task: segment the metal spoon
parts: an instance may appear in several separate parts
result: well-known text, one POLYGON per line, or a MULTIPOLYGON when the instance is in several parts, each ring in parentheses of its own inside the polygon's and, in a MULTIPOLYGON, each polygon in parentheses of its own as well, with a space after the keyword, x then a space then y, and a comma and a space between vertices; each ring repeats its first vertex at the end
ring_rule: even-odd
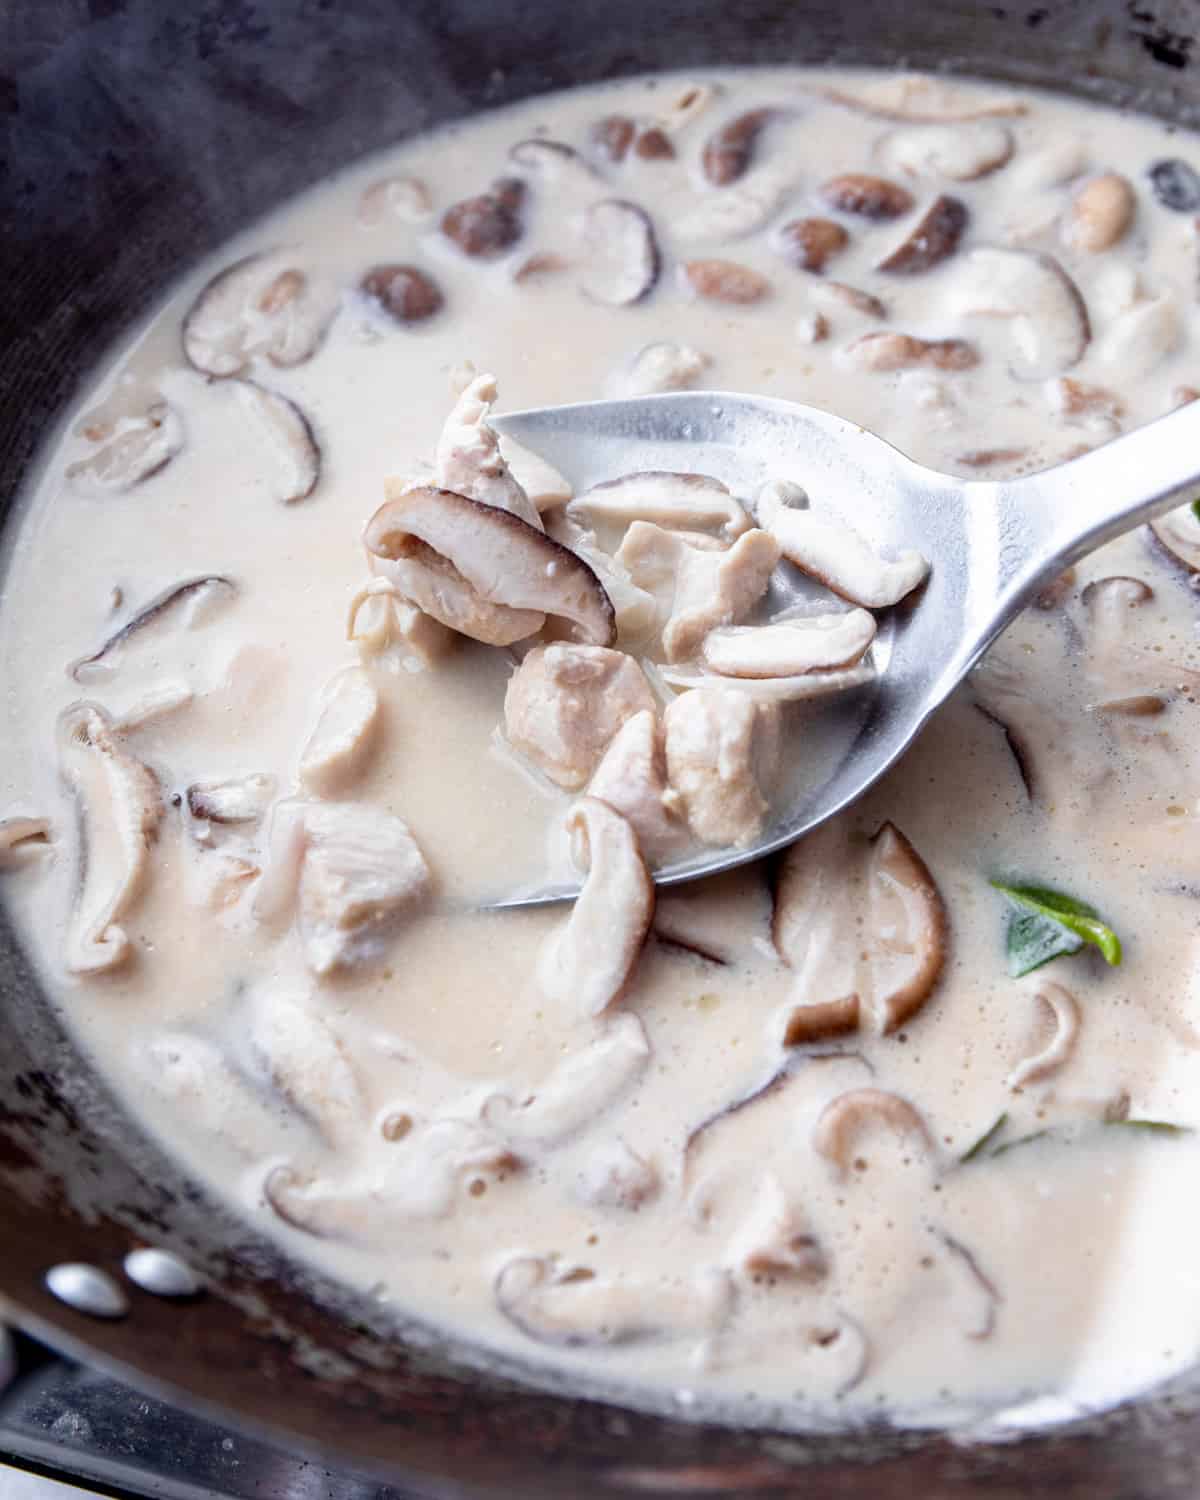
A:
MULTIPOLYGON (((781 400, 711 392, 690 392, 522 411, 491 419, 501 433, 525 444, 558 468, 578 491, 604 480, 643 470, 691 471, 712 475, 748 501, 771 479, 793 479, 807 490, 814 511, 844 518, 886 557, 913 547, 932 561, 932 574, 922 593, 881 618, 873 654, 878 680, 832 700, 805 726, 798 743, 819 731, 828 772, 781 804, 760 839, 748 848, 701 850, 654 873, 658 885, 674 885, 723 871, 784 847, 855 801, 895 763, 985 650, 1039 591, 1071 564, 1112 539, 1176 506, 1200 488, 1200 403, 1190 405, 1067 464, 1018 480, 966 482, 920 466, 868 431, 826 412, 781 400)), ((802 600, 831 597, 785 563, 768 602, 774 610, 802 600)), ((498 905, 509 907, 570 899, 578 885, 557 885, 516 894, 498 905)))

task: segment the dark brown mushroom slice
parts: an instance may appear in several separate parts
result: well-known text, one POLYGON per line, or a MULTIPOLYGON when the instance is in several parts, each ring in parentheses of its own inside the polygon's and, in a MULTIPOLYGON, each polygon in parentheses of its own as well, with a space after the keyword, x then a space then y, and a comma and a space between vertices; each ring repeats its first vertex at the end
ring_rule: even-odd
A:
POLYGON ((202 575, 171 587, 146 605, 112 635, 94 652, 69 664, 66 671, 75 681, 84 681, 89 669, 103 667, 108 670, 117 670, 110 658, 123 646, 150 626, 166 624, 189 605, 194 608, 219 601, 229 603, 237 594, 237 585, 225 575, 202 575))
POLYGON ((611 306, 630 306, 646 298, 657 283, 661 269, 661 254, 652 221, 644 209, 630 201, 616 198, 599 200, 588 208, 583 222, 583 238, 588 250, 588 264, 580 287, 592 300, 611 306))
MULTIPOLYGON (((580 638, 591 644, 610 646, 616 634, 613 606, 594 572, 580 557, 510 513, 434 487, 396 488, 388 486, 388 498, 368 523, 363 536, 368 551, 385 560, 412 556, 422 548, 449 563, 483 601, 515 611, 548 614, 570 620, 580 638)), ((453 628, 461 628, 461 621, 443 620, 453 628)))
POLYGON ((772 238, 774 247, 788 263, 800 269, 816 273, 823 271, 828 261, 847 247, 850 237, 846 229, 835 221, 819 217, 792 219, 778 228, 772 238))
POLYGON ((378 265, 369 269, 360 280, 360 289, 372 305, 398 325, 409 325, 425 321, 437 314, 444 306, 444 297, 440 289, 427 272, 413 265, 392 263, 378 265))
POLYGON ((957 456, 955 462, 969 468, 989 468, 1016 463, 1028 457, 1030 450, 1026 448, 1008 447, 970 450, 957 456))
POLYGON ((725 186, 736 181, 743 176, 750 166, 762 131, 778 112, 771 108, 758 108, 741 114, 721 126, 707 141, 702 152, 702 169, 707 180, 715 186, 725 186))
POLYGON ((321 449, 310 419, 295 400, 250 380, 230 380, 226 388, 234 393, 241 407, 263 439, 272 459, 276 476, 271 486, 275 497, 281 504, 290 505, 310 497, 319 483, 322 465, 321 449))
POLYGON ((826 204, 838 212, 876 222, 888 221, 901 217, 912 209, 915 201, 911 191, 896 182, 872 174, 860 173, 844 173, 827 180, 819 190, 819 194, 826 204))
POLYGON ((685 283, 697 295, 707 300, 742 305, 747 305, 760 301, 770 293, 770 283, 766 277, 749 266, 724 259, 706 258, 686 262, 682 268, 685 283))
POLYGON ((676 157, 676 150, 670 138, 664 130, 655 126, 640 131, 634 144, 634 154, 640 159, 648 161, 671 160, 676 157))
POLYGON ((72 464, 66 469, 66 477, 79 491, 100 496, 126 492, 162 472, 184 446, 184 431, 182 422, 174 407, 164 400, 157 400, 138 416, 125 418, 101 429, 94 439, 99 445, 87 457, 72 464))
POLYGON ((891 274, 918 274, 930 270, 950 257, 957 249, 969 222, 969 211, 964 201, 949 195, 939 195, 903 241, 877 265, 879 271, 891 274))
POLYGON ((589 140, 597 152, 613 163, 619 163, 624 160, 635 138, 637 128, 634 120, 627 115, 613 114, 599 119, 589 130, 589 140))
POLYGON ((519 241, 524 231, 521 212, 526 192, 525 184, 518 178, 505 178, 496 182, 490 190, 452 205, 442 217, 441 231, 471 258, 493 259, 503 255, 519 241))

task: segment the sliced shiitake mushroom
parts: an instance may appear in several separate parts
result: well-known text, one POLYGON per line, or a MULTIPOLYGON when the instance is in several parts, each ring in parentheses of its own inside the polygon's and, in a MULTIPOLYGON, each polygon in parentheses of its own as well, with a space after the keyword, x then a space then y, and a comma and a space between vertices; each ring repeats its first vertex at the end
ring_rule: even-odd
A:
POLYGON ((1154 599, 1154 590, 1141 579, 1115 576, 1091 581, 1080 593, 1088 621, 1086 651, 1088 675, 1100 696, 1088 706, 1096 711, 1146 717, 1163 711, 1171 690, 1147 691, 1154 681, 1178 675, 1181 670, 1157 655, 1138 650, 1129 639, 1134 613, 1154 599))
POLYGON ((945 1263, 953 1279, 952 1299, 960 1311, 958 1320, 966 1336, 974 1341, 989 1338, 995 1328, 998 1305, 1002 1299, 996 1286, 983 1270, 976 1255, 960 1241, 942 1230, 937 1236, 946 1251, 945 1263))
POLYGON ((1188 504, 1151 523, 1151 529, 1158 542, 1180 563, 1193 574, 1200 574, 1200 518, 1192 503, 1188 504))
POLYGON ((14 870, 22 868, 50 849, 52 826, 49 820, 41 817, 13 816, 0 819, 0 871, 14 870))
POLYGON ((856 1030, 867 1021, 882 1035, 893 1033, 927 1001, 942 974, 948 945, 946 911, 932 874, 907 839, 889 822, 869 841, 854 836, 843 818, 826 825, 790 848, 782 866, 776 892, 774 940, 781 957, 797 974, 786 1032, 789 1046, 856 1030))
POLYGON ((1142 379, 1157 369, 1180 345, 1184 337, 1184 328, 1177 300, 1173 294, 1168 293, 1140 301, 1127 309, 1111 323, 1097 347, 1099 361, 1113 370, 1122 381, 1129 382, 1142 379))
POLYGON ((819 190, 820 197, 835 211, 876 222, 885 221, 901 217, 912 209, 915 200, 909 190, 891 180, 864 173, 844 173, 827 180, 819 190))
POLYGON ((755 1196, 743 1221, 735 1232, 726 1249, 725 1259, 733 1271, 753 1279, 763 1276, 815 1283, 824 1279, 830 1270, 827 1257, 804 1217, 789 1198, 776 1174, 768 1172, 760 1179, 755 1196))
POLYGON ((1044 380, 1060 374, 1080 361, 1092 335, 1086 305, 1074 281, 1054 258, 1043 253, 984 245, 966 253, 957 301, 959 311, 968 315, 1005 317, 1013 319, 1013 338, 1017 360, 1013 373, 1026 380, 1044 380))
POLYGON ((537 137, 518 142, 509 150, 509 158, 515 165, 532 172, 547 182, 562 186, 568 185, 594 191, 602 184, 603 179, 593 166, 574 148, 564 142, 542 137, 537 137))
POLYGON ((616 637, 613 606, 594 572, 577 556, 511 513, 432 486, 409 487, 391 478, 385 485, 386 501, 366 525, 363 539, 369 553, 383 561, 406 597, 451 628, 491 644, 508 644, 538 632, 548 614, 569 620, 583 641, 606 646, 616 637))
POLYGON ((655 286, 661 270, 661 255, 652 221, 644 209, 629 200, 610 198, 592 204, 585 213, 582 232, 588 255, 588 265, 581 284, 582 291, 592 300, 611 306, 627 306, 643 300, 655 286))
POLYGON ((842 693, 877 681, 877 674, 873 666, 862 664, 851 668, 809 672, 792 676, 758 678, 740 677, 735 682, 729 677, 688 664, 682 666, 664 662, 656 668, 663 681, 681 691, 714 687, 736 687, 744 696, 764 706, 809 701, 842 693))
POLYGON ((829 260, 839 254, 848 246, 850 237, 846 229, 835 221, 819 217, 806 217, 789 220, 772 233, 772 245, 786 261, 797 268, 816 273, 822 272, 829 260))
POLYGON ((1020 117, 1028 112, 1029 104, 1018 98, 993 98, 986 102, 944 79, 922 74, 892 74, 863 85, 855 94, 836 88, 823 88, 817 91, 826 100, 874 118, 925 124, 959 123, 991 118, 1020 117))
POLYGON ((595 485, 572 499, 567 506, 568 516, 590 522, 627 526, 640 520, 666 528, 697 530, 719 529, 731 541, 750 529, 752 524, 743 506, 720 480, 701 474, 643 470, 595 485))
POLYGON ((189 363, 207 375, 226 377, 239 374, 256 354, 264 354, 275 366, 292 367, 312 357, 319 347, 338 305, 332 288, 315 284, 291 262, 286 251, 253 253, 226 268, 207 283, 192 304, 183 321, 183 347, 189 363))
POLYGON ((856 531, 838 517, 818 515, 809 509, 785 508, 774 513, 768 526, 789 561, 843 598, 864 608, 883 609, 894 605, 925 582, 931 568, 927 560, 915 550, 905 550, 893 561, 884 561, 856 531))
POLYGON ((652 1160, 646 1159, 620 1138, 601 1142, 589 1151, 573 1184, 573 1196, 588 1207, 633 1212, 658 1193, 661 1184, 659 1173, 652 1160))
POLYGON ((789 170, 763 168, 736 185, 703 195, 693 207, 680 213, 671 223, 674 240, 684 244, 719 243, 746 238, 763 228, 776 212, 794 180, 789 170))
POLYGON ((881 1124, 895 1133, 909 1138, 932 1159, 934 1144, 923 1116, 909 1101, 894 1093, 874 1088, 861 1088, 839 1095, 822 1111, 814 1130, 813 1145, 818 1154, 825 1157, 841 1175, 849 1172, 854 1144, 859 1132, 873 1124, 881 1124))
POLYGON ((715 186, 726 186, 742 177, 750 167, 760 136, 765 128, 778 113, 776 109, 766 107, 743 112, 721 126, 709 139, 703 148, 701 163, 705 177, 715 186))
POLYGON ((580 862, 587 872, 584 886, 566 922, 550 935, 537 962, 540 986, 549 999, 580 1019, 599 1016, 620 999, 631 979, 653 919, 655 890, 630 823, 607 804, 586 796, 576 803, 567 818, 567 831, 582 845, 580 862))
POLYGON ((155 773, 128 752, 105 710, 93 703, 78 703, 65 710, 58 720, 57 739, 60 769, 79 806, 81 847, 80 880, 68 935, 67 967, 74 973, 97 973, 120 964, 130 953, 130 939, 120 923, 139 898, 149 861, 149 851, 164 811, 161 791, 155 773))
POLYGON ((452 205, 443 216, 441 223, 442 233, 451 240, 468 256, 479 259, 494 259, 507 253, 521 238, 523 231, 521 212, 526 192, 525 184, 518 178, 502 178, 487 191, 452 205))
POLYGON ((709 356, 691 346, 671 341, 659 341, 642 347, 631 360, 628 367, 617 379, 618 394, 636 396, 689 388, 712 363, 709 356))
POLYGON ((252 381, 239 379, 226 381, 225 389, 230 392, 268 453, 274 470, 268 482, 273 498, 284 504, 292 504, 311 496, 317 487, 321 473, 321 450, 311 422, 299 405, 288 397, 252 381))
POLYGON ((92 676, 115 672, 119 668, 122 648, 151 627, 192 628, 211 610, 229 603, 237 596, 237 584, 224 575, 202 575, 169 588, 141 609, 112 635, 94 652, 69 664, 67 668, 68 675, 81 682, 92 676))
POLYGON ((589 129, 589 139, 596 152, 602 155, 610 162, 619 163, 624 160, 634 141, 637 130, 636 122, 629 115, 611 114, 601 118, 589 129))
POLYGON ((160 399, 149 405, 145 411, 89 430, 98 446, 85 458, 72 463, 66 470, 66 479, 79 491, 99 497, 126 492, 163 471, 184 446, 184 428, 178 412, 166 401, 160 399))
POLYGON ((650 126, 639 130, 634 146, 634 154, 641 160, 649 161, 672 160, 677 155, 675 147, 666 131, 657 126, 650 126))
POLYGON ((258 773, 226 780, 195 782, 186 789, 185 798, 189 813, 196 821, 226 825, 258 824, 266 811, 275 792, 275 779, 269 775, 258 773))
POLYGON ((932 368, 947 372, 955 372, 974 368, 979 362, 979 354, 975 346, 960 338, 930 340, 892 331, 882 331, 863 335, 845 349, 845 359, 855 367, 876 373, 921 368, 932 368))
POLYGON ((867 610, 855 609, 839 614, 823 614, 758 626, 722 628, 709 633, 703 642, 702 655, 706 667, 726 677, 763 679, 795 676, 856 666, 869 648, 877 630, 875 619, 867 610))
POLYGON ((708 300, 741 305, 756 303, 768 295, 771 289, 769 280, 750 266, 724 259, 707 258, 687 261, 680 269, 685 286, 698 296, 708 300))
POLYGON ((978 120, 943 124, 922 124, 895 131, 885 138, 881 146, 883 157, 892 165, 913 176, 941 176, 957 181, 971 181, 996 171, 1011 159, 1015 146, 1012 131, 995 121, 978 120))
POLYGON ((585 1268, 569 1269, 555 1261, 535 1256, 517 1256, 506 1263, 495 1280, 495 1298, 500 1311, 520 1331, 540 1343, 561 1347, 603 1347, 640 1341, 702 1336, 717 1327, 730 1309, 730 1287, 724 1273, 699 1274, 684 1280, 603 1277, 585 1268))
POLYGON ((483 1119, 498 1135, 524 1153, 537 1149, 545 1150, 557 1147, 589 1126, 629 1089, 646 1067, 651 1052, 641 1021, 634 1015, 622 1015, 611 1021, 596 1039, 563 1061, 523 1099, 516 1101, 506 1094, 492 1094, 483 1106, 483 1119))
POLYGON ((1048 1013, 1052 1031, 1049 1041, 1039 1050, 1024 1058, 1012 1071, 1006 1080, 1007 1088, 1017 1091, 1057 1070, 1069 1060, 1074 1050, 1081 1023, 1079 1006, 1073 994, 1063 986, 1038 976, 1033 989, 1033 998, 1038 1007, 1048 1013))
POLYGON ((354 1149, 367 1135, 367 1106, 362 1084, 344 1045, 329 1022, 308 999, 278 987, 268 987, 252 997, 249 1007, 247 1034, 252 1061, 266 1082, 334 1149, 354 1149))
POLYGON ((765 880, 761 878, 761 864, 663 889, 657 900, 654 928, 655 938, 675 949, 686 951, 708 962, 723 966, 750 959, 770 933, 771 899, 765 880))
POLYGON ((410 325, 423 322, 435 316, 444 306, 444 294, 429 273, 415 265, 389 263, 373 266, 360 278, 359 286, 369 305, 395 324, 410 325))
POLYGON ((365 229, 373 228, 390 218, 417 224, 432 214, 432 198, 427 185, 419 179, 404 174, 379 180, 366 188, 359 199, 357 222, 365 229))
POLYGON ((818 282, 810 289, 813 299, 833 311, 849 310, 863 317, 882 320, 887 318, 888 310, 883 301, 873 294, 838 281, 827 280, 818 282))
POLYGON ((943 194, 937 198, 902 242, 891 251, 877 266, 878 271, 894 274, 921 274, 940 264, 955 253, 969 222, 969 211, 961 199, 943 194))

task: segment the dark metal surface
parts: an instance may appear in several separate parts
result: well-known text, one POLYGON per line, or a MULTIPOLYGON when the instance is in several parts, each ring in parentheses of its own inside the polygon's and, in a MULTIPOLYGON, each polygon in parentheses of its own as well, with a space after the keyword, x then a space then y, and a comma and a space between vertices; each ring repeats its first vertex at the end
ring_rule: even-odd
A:
MULTIPOLYGON (((254 216, 348 159, 437 120, 567 83, 661 67, 769 60, 904 62, 1071 87, 1195 122, 1198 93, 1189 63, 1200 10, 1194 0, 1052 0, 1014 8, 1003 0, 655 0, 191 0, 11 0, 0 15, 0 516, 9 509, 36 448, 101 350, 159 296, 173 275, 254 216)), ((1108 1419, 1093 1432, 973 1450, 879 1433, 808 1441, 699 1425, 556 1395, 554 1378, 514 1366, 507 1379, 477 1374, 469 1352, 426 1343, 375 1305, 297 1271, 182 1174, 118 1111, 64 1036, 0 915, 0 1293, 20 1320, 60 1345, 263 1427, 383 1477, 403 1475, 420 1496, 796 1495, 878 1500, 894 1497, 1091 1500, 1193 1500, 1200 1487, 1200 1416, 1155 1405, 1108 1419), (69 1313, 45 1294, 41 1277, 54 1260, 90 1260, 116 1274, 126 1249, 143 1240, 176 1248, 210 1280, 209 1296, 178 1306, 135 1293, 129 1318, 103 1325, 69 1313)))

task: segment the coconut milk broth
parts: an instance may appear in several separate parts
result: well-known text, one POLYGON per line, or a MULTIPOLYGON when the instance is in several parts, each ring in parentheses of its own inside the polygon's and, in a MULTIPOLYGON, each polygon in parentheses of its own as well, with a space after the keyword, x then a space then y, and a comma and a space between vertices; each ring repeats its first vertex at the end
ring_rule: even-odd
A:
MULTIPOLYGON (((950 1419, 1049 1393, 1087 1409, 1175 1375, 1200 1353, 1193 1137, 1104 1125, 1112 1117, 1199 1126, 1197 599, 1184 571, 1141 532, 1090 558, 1059 605, 1023 617, 902 763, 848 818, 865 835, 894 820, 931 870, 949 914, 950 949, 938 989, 899 1033, 795 1050, 783 1081, 737 1111, 784 1063, 778 1036, 794 978, 772 950, 768 875, 752 869, 702 893, 725 964, 652 938, 621 1006, 602 1022, 572 1022, 543 1001, 534 976, 538 952, 561 912, 477 913, 477 900, 543 873, 548 831, 568 807, 493 747, 510 659, 467 641, 433 667, 393 653, 369 668, 382 701, 383 742, 351 796, 406 820, 437 883, 432 909, 400 930, 382 962, 315 979, 294 932, 263 929, 248 895, 213 910, 214 858, 259 858, 254 842, 199 845, 174 797, 195 781, 264 772, 288 795, 323 685, 358 656, 345 637, 346 607, 366 576, 359 536, 389 473, 417 471, 429 457, 463 361, 497 373, 507 407, 619 394, 639 348, 673 340, 711 359, 698 384, 811 401, 864 424, 922 462, 974 476, 1034 469, 1170 409, 1197 371, 1194 216, 1162 209, 1145 178, 1150 162, 1200 151, 1156 123, 1035 94, 1010 118, 1013 160, 978 180, 905 179, 919 200, 949 190, 969 205, 970 243, 1025 243, 1057 253, 1087 301, 1093 339, 1071 376, 1115 392, 1120 408, 1061 416, 1041 385, 1012 378, 1011 320, 953 313, 955 262, 895 280, 871 269, 905 227, 844 218, 851 240, 821 279, 784 264, 763 229, 685 244, 677 226, 712 199, 698 172, 701 147, 723 120, 768 102, 789 110, 761 136, 753 173, 779 175, 780 219, 822 211, 813 190, 838 172, 880 171, 880 142, 897 124, 820 98, 879 87, 871 74, 713 73, 718 96, 672 135, 678 157, 603 166, 617 193, 647 205, 665 254, 660 285, 639 304, 614 310, 582 299, 571 271, 512 284, 516 260, 571 243, 555 193, 534 183, 514 255, 490 263, 464 257, 436 228, 447 206, 507 173, 512 143, 541 134, 582 146, 601 115, 664 116, 690 80, 660 78, 548 97, 406 144, 319 186, 200 267, 102 374, 39 473, 13 544, 0 613, 4 680, 0 813, 48 816, 52 848, 4 876, 4 897, 74 1031, 144 1119, 195 1172, 296 1253, 472 1341, 652 1403, 672 1392, 744 1420, 950 1419), (83 693, 118 717, 163 687, 195 696, 130 737, 168 797, 142 899, 126 922, 133 959, 113 972, 80 979, 62 966, 78 835, 53 755, 57 715, 83 693), (219 382, 186 367, 179 322, 204 282, 240 255, 282 243, 343 290, 342 306, 313 360, 248 371, 306 411, 322 451, 321 481, 308 500, 279 504, 277 467, 219 382), (559 1145, 531 1150, 520 1166, 464 1174, 437 1213, 410 1213, 394 1178, 408 1120, 476 1119, 490 1094, 525 1100, 632 1015, 649 1051, 629 1085, 559 1145), (1121 932, 1125 963, 1110 970, 1090 948, 1019 981, 1005 973, 1002 902, 989 877, 1032 880, 1086 898, 1121 932), (93 450, 82 429, 144 388, 181 413, 184 446, 164 470, 123 494, 82 495, 65 472, 93 450), (1149 719, 1094 712, 1105 670, 1081 589, 1116 574, 1154 589, 1127 626, 1139 691, 1168 699, 1149 719), (569 1280, 541 1323, 497 1305, 496 1278, 521 1256, 576 1270, 647 1310, 610 1343, 602 1311, 583 1338, 569 1280), (235 601, 185 627, 145 632, 83 690, 63 670, 178 580, 211 573, 236 581, 235 601), (1137 190, 1137 219, 1121 243, 1101 254, 1064 250, 1054 237, 1070 189, 1050 179, 1109 169, 1124 173, 1137 190), (812 1149, 815 1122, 833 1098, 867 1086, 903 1097, 923 1116, 927 1143, 867 1124, 843 1173, 812 1149), (419 263, 443 289, 446 310, 419 326, 386 327, 352 290, 368 265, 419 263), (972 370, 865 372, 845 349, 880 326, 927 338, 969 338, 981 356, 972 370), (798 1273, 746 1272, 739 1248, 778 1188, 814 1262, 798 1273), (282 1223, 263 1192, 278 1167, 371 1226, 365 1240, 282 1223), (770 295, 744 306, 684 294, 674 265, 696 255, 727 257, 769 279, 770 295), (1049 1041, 1037 994, 1047 980, 1070 990, 1082 1021, 1066 1063, 1015 1091, 1009 1076, 1049 1041), (429 184, 432 213, 362 222, 363 192, 400 173, 429 184), (616 1149, 634 1151, 654 1181, 637 1210, 605 1206, 593 1186, 616 1149), (886 299, 886 324, 827 300, 832 279, 886 299), (1130 310, 1165 298, 1163 349, 1130 331, 1130 310), (290 1104, 272 1084, 271 1038, 284 1032, 293 1059, 290 1104), (1032 758, 1032 798, 998 720, 1017 717, 1032 758), (959 1160, 1005 1114, 1000 1144, 1051 1132, 1016 1149, 959 1160), (981 470, 968 455, 1009 453, 981 470)), ((962 98, 994 104, 998 90, 961 88, 962 98)))

